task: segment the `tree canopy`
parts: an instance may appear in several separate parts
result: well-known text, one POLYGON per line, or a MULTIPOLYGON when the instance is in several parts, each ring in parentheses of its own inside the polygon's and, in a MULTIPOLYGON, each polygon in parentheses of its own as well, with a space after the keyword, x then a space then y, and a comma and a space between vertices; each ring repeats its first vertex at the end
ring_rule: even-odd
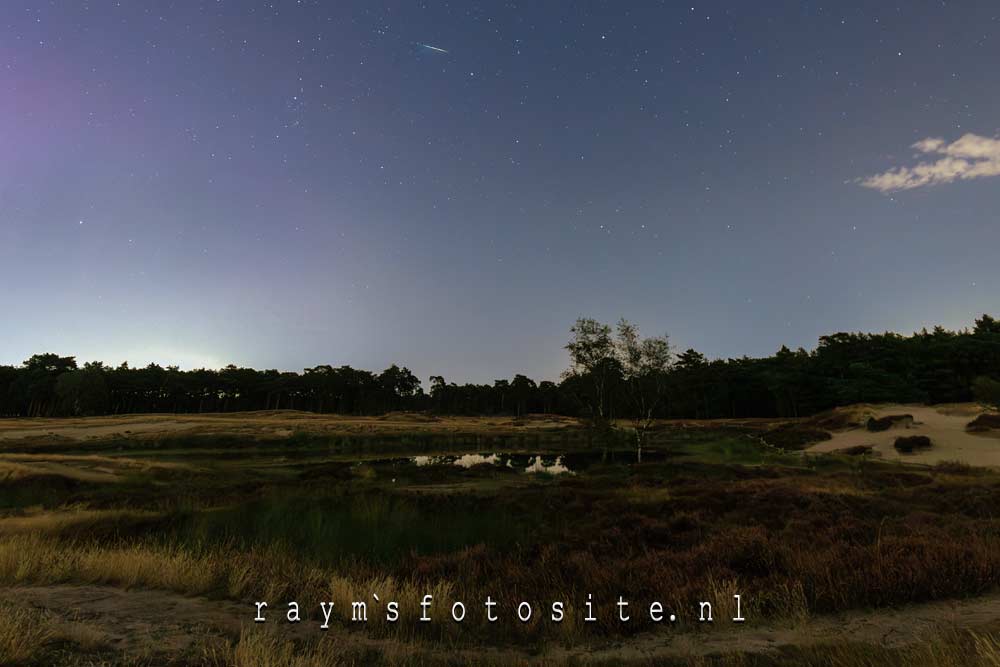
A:
POLYGON ((402 410, 423 410, 449 414, 505 414, 550 413, 608 419, 662 417, 701 418, 803 416, 841 405, 859 402, 935 402, 994 401, 1000 381, 1000 321, 984 314, 971 330, 950 331, 937 327, 907 336, 891 333, 837 333, 822 337, 813 351, 783 347, 770 357, 711 360, 692 348, 674 355, 665 337, 641 339, 633 326, 624 320, 615 328, 588 318, 579 319, 570 330, 569 353, 570 366, 559 382, 534 380, 523 374, 489 384, 456 384, 439 375, 429 377, 428 393, 408 368, 394 364, 380 373, 343 366, 319 365, 296 373, 229 366, 221 369, 181 370, 174 366, 110 367, 96 361, 79 366, 75 357, 50 353, 33 355, 19 366, 0 366, 0 416, 78 416, 151 412, 184 413, 290 409, 360 415, 402 410))

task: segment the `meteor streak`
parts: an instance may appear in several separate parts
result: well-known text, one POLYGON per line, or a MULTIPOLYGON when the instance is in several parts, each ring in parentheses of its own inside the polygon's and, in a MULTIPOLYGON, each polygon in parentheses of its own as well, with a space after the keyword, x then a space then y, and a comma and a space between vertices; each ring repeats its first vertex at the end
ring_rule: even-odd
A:
POLYGON ((432 50, 438 52, 446 54, 450 53, 447 50, 430 45, 421 43, 418 43, 418 45, 424 48, 432 50))

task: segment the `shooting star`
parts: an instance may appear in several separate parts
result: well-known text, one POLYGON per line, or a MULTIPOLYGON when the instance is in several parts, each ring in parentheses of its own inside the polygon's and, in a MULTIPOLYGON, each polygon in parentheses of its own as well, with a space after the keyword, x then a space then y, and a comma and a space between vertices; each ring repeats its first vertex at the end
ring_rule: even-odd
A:
POLYGON ((447 50, 430 45, 422 43, 416 43, 420 46, 427 49, 446 54, 450 54, 447 50))

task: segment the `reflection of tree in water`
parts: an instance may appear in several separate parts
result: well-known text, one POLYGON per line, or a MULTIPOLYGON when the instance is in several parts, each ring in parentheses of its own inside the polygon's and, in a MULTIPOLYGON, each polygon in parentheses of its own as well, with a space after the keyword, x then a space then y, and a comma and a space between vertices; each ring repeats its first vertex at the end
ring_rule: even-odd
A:
POLYGON ((564 462, 564 456, 545 457, 541 455, 515 456, 493 453, 491 454, 467 454, 460 456, 415 456, 411 460, 416 466, 441 465, 452 465, 467 468, 482 465, 504 467, 514 469, 522 469, 526 473, 569 474, 575 474, 564 462), (515 459, 522 459, 516 463, 515 459))

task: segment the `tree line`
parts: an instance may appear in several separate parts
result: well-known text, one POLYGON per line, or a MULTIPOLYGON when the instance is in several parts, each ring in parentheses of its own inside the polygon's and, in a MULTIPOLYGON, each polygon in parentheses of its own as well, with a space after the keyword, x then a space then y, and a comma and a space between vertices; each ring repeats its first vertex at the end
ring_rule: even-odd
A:
POLYGON ((115 368, 96 361, 79 365, 74 357, 48 353, 35 355, 18 366, 0 366, 0 417, 82 416, 145 413, 195 413, 290 409, 354 415, 373 415, 405 410, 467 415, 519 415, 541 413, 588 417, 598 420, 633 419, 638 434, 652 418, 802 417, 836 406, 860 402, 963 402, 973 400, 996 401, 1000 394, 1000 321, 984 314, 971 330, 950 331, 940 327, 906 336, 893 333, 838 333, 821 337, 814 351, 782 349, 770 357, 710 360, 692 348, 675 354, 666 336, 641 339, 635 327, 623 319, 615 328, 585 317, 575 323, 566 347, 572 364, 557 382, 533 380, 521 374, 489 384, 457 384, 439 376, 430 376, 427 391, 409 369, 394 364, 380 373, 322 364, 299 373, 236 367, 188 370, 154 364, 134 368, 125 363, 115 368))

